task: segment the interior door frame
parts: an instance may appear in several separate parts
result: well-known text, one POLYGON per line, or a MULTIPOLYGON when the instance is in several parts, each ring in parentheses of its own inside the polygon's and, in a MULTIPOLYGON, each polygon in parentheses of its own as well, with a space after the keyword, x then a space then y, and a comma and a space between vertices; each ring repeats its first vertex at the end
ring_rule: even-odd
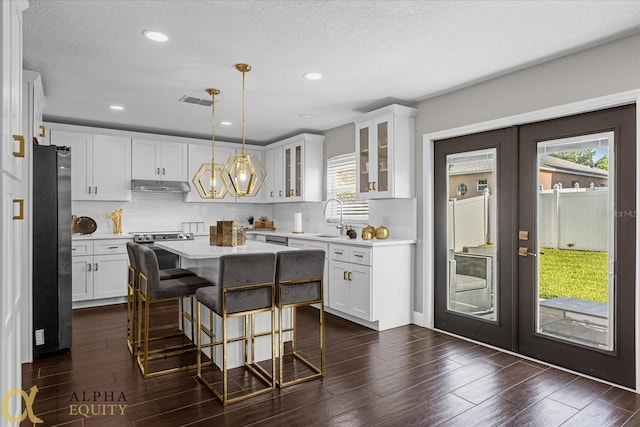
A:
MULTIPOLYGON (((640 89, 636 89, 581 101, 505 117, 430 133, 423 134, 422 139, 423 154, 422 159, 422 182, 423 194, 422 207, 421 254, 422 269, 417 271, 422 280, 422 312, 414 312, 414 323, 434 330, 434 269, 435 265, 434 252, 435 247, 434 232, 434 146, 436 140, 444 139, 492 130, 589 112, 635 103, 638 107, 636 111, 636 122, 640 124, 640 89)), ((640 289, 640 239, 640 216, 636 216, 636 284, 635 315, 636 391, 640 384, 640 289)), ((640 212, 640 153, 637 149, 636 158, 636 212, 640 212)), ((636 132, 636 144, 640 147, 640 132, 636 132)))

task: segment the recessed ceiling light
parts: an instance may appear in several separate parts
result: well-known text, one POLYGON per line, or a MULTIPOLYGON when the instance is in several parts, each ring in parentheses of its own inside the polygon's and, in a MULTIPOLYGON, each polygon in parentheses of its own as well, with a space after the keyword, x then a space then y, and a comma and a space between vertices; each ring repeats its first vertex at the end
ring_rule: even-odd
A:
POLYGON ((302 118, 313 118, 314 116, 313 114, 305 113, 304 114, 300 114, 299 117, 302 118))
POLYGON ((160 32, 153 30, 145 30, 144 32, 143 30, 143 35, 147 38, 153 41, 160 42, 165 42, 168 40, 168 36, 160 32))
POLYGON ((322 79, 322 74, 321 74, 317 72, 311 72, 304 74, 304 76, 303 77, 308 80, 317 80, 322 79))
POLYGON ((232 122, 228 121, 221 121, 220 124, 224 126, 231 126, 232 124, 232 122))
POLYGON ((117 105, 110 105, 109 108, 113 110, 121 111, 125 109, 123 106, 117 105))

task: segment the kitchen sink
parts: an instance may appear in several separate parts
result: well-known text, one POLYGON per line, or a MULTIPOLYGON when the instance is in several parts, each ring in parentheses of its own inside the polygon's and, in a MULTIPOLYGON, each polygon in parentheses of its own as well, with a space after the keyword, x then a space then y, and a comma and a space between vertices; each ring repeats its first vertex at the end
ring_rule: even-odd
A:
POLYGON ((329 235, 321 234, 319 235, 315 235, 312 237, 326 238, 339 239, 347 236, 337 235, 329 235))

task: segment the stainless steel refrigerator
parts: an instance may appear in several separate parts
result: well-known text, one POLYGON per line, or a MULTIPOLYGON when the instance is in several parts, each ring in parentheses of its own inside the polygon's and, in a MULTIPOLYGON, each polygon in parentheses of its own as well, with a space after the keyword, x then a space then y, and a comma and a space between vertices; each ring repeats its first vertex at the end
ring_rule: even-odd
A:
POLYGON ((33 219, 33 329, 33 347, 35 356, 57 353, 70 348, 72 343, 72 318, 71 209, 71 153, 69 147, 51 146, 33 146, 33 219))

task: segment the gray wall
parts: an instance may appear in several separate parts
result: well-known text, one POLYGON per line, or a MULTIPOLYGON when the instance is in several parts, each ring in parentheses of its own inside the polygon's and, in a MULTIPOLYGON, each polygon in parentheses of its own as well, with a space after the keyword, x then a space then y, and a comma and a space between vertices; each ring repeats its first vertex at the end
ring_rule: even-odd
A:
MULTIPOLYGON (((421 102, 416 119, 416 195, 418 199, 418 219, 422 218, 423 197, 424 193, 423 183, 425 175, 433 171, 422 171, 423 153, 423 134, 501 118, 537 110, 640 88, 640 34, 629 37, 557 59, 421 102)), ((423 270, 422 262, 424 250, 419 239, 416 255, 415 311, 423 313, 423 270)), ((423 224, 418 220, 418 237, 423 236, 423 224)), ((432 278, 428 278, 426 286, 433 286, 432 278)))

